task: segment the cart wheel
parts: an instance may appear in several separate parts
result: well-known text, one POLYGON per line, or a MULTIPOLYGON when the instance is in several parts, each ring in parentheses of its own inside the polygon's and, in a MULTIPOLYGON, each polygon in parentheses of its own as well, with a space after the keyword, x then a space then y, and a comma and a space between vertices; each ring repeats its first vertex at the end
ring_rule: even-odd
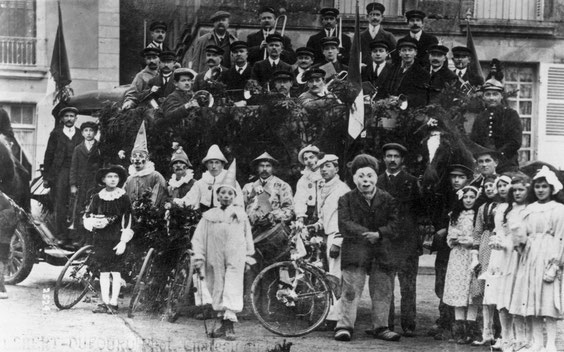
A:
POLYGON ((92 287, 93 275, 89 267, 89 259, 92 253, 92 245, 88 245, 80 249, 72 255, 63 268, 57 280, 54 292, 54 304, 60 309, 68 309, 77 304, 92 287))
POLYGON ((32 269, 35 262, 35 244, 29 233, 26 224, 20 220, 10 242, 10 254, 7 267, 5 279, 5 284, 16 284, 26 279, 32 269))
POLYGON ((145 257, 141 268, 137 277, 136 284, 135 284, 130 302, 128 313, 128 317, 131 318, 133 317, 135 312, 140 310, 144 306, 152 303, 152 299, 149 303, 148 296, 151 277, 151 270, 154 259, 155 253, 155 248, 150 248, 145 257))
POLYGON ((273 264, 262 270, 253 282, 251 291, 253 311, 262 325, 268 330, 281 336, 294 337, 300 336, 310 333, 324 322, 329 312, 331 301, 331 290, 322 273, 308 266, 295 263, 291 261, 286 261, 273 264))
POLYGON ((169 293, 167 299, 166 314, 166 319, 170 322, 174 322, 178 317, 183 304, 187 299, 186 295, 189 294, 192 283, 192 279, 194 270, 191 264, 191 257, 189 252, 185 252, 181 257, 174 272, 174 279, 169 289, 169 293))

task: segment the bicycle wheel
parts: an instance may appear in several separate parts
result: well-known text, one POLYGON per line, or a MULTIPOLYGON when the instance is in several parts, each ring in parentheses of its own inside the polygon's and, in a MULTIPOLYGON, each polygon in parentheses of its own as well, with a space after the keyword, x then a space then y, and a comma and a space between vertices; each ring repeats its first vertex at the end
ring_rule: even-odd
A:
POLYGON ((251 293, 253 310, 258 319, 265 328, 272 332, 285 337, 295 337, 308 334, 324 322, 329 312, 331 301, 331 292, 327 282, 321 273, 306 265, 298 264, 291 261, 286 261, 273 264, 267 267, 260 272, 252 284, 251 293))
POLYGON ((74 306, 82 299, 89 289, 93 289, 92 284, 94 278, 89 266, 89 259, 92 253, 92 245, 88 245, 80 249, 72 255, 63 268, 57 279, 54 294, 54 304, 60 309, 68 309, 74 306))
POLYGON ((169 322, 174 322, 178 317, 180 309, 185 301, 188 301, 186 295, 190 292, 194 270, 191 264, 191 257, 189 252, 185 252, 180 259, 175 270, 173 281, 169 289, 166 308, 166 317, 169 322))
POLYGON ((144 259, 143 264, 137 276, 136 283, 134 287, 128 311, 128 317, 131 318, 133 317, 135 312, 141 310, 142 307, 147 305, 151 303, 148 296, 148 289, 150 285, 151 275, 151 269, 154 258, 155 252, 155 248, 150 248, 147 253, 144 259))

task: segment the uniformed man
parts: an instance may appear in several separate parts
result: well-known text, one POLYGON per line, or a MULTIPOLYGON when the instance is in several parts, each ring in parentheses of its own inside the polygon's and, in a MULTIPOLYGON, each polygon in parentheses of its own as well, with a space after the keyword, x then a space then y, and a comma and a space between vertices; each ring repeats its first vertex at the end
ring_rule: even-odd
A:
POLYGON ((270 54, 268 49, 269 43, 267 40, 268 36, 275 34, 279 35, 281 39, 282 49, 279 56, 285 62, 289 64, 295 64, 295 55, 292 46, 291 39, 287 36, 281 36, 274 27, 276 20, 276 13, 273 7, 268 6, 264 6, 258 12, 260 23, 260 30, 247 36, 247 42, 249 49, 249 62, 253 65, 259 61, 264 59, 270 54), (265 51, 268 53, 265 55, 265 51))
POLYGON ((231 44, 231 53, 234 65, 227 70, 221 73, 219 80, 225 84, 231 98, 236 102, 244 101, 244 96, 243 92, 248 80, 251 78, 251 66, 248 62, 248 47, 246 42, 242 41, 236 41, 231 44))
POLYGON ((195 79, 194 84, 194 91, 205 90, 208 84, 207 81, 212 81, 219 80, 220 76, 222 72, 227 71, 227 69, 222 63, 224 56, 224 52, 222 48, 218 46, 214 45, 208 45, 205 50, 206 60, 206 68, 202 71, 199 72, 195 79))
POLYGON ((334 72, 335 75, 343 71, 348 71, 348 66, 342 64, 339 60, 339 39, 336 37, 326 37, 321 39, 321 45, 323 49, 323 53, 324 59, 318 66, 327 72, 334 72))
POLYGON ((410 38, 415 39, 417 46, 417 53, 416 60, 423 68, 428 68, 429 64, 427 51, 430 46, 439 43, 438 38, 435 36, 423 31, 426 14, 423 11, 417 10, 406 11, 405 15, 410 33, 401 39, 410 38))
POLYGON ((176 53, 170 51, 165 51, 160 53, 159 58, 160 63, 159 66, 159 74, 148 81, 148 89, 144 90, 140 96, 140 100, 154 99, 159 105, 163 103, 167 96, 172 93, 176 89, 173 78, 173 73, 175 66, 176 53))
POLYGON ((160 63, 159 56, 161 52, 160 49, 147 47, 140 53, 144 58, 146 65, 144 69, 137 73, 131 84, 131 86, 126 90, 122 109, 125 110, 138 106, 140 94, 145 90, 149 88, 149 81, 153 78, 158 75, 159 63, 160 63))
POLYGON ((299 97, 303 104, 310 107, 314 107, 317 106, 317 103, 324 104, 326 99, 336 99, 335 95, 327 91, 325 79, 326 72, 319 68, 314 68, 309 70, 304 74, 304 78, 307 82, 308 87, 308 91, 302 93, 299 97))
POLYGON ((469 69, 469 65, 472 59, 471 51, 466 47, 460 46, 452 48, 453 62, 455 66, 454 72, 458 78, 457 86, 461 87, 467 83, 469 83, 471 87, 481 87, 484 83, 484 78, 474 73, 469 69))
MULTIPOLYGON (((325 59, 323 52, 323 48, 321 44, 321 39, 328 37, 339 37, 338 31, 342 31, 342 28, 338 28, 338 22, 339 10, 335 8, 322 8, 320 11, 321 20, 323 29, 309 38, 306 46, 312 49, 315 56, 313 61, 317 64, 322 63, 325 59)), ((351 40, 349 36, 341 32, 342 48, 339 48, 339 61, 347 66, 349 60, 351 48, 351 40)))
POLYGON ((430 77, 428 93, 428 103, 431 103, 435 101, 443 90, 447 87, 447 84, 452 86, 456 82, 457 78, 455 74, 448 68, 448 64, 446 56, 449 50, 446 46, 440 45, 431 45, 428 50, 429 61, 431 66, 430 69, 430 77))
POLYGON ((294 82, 294 76, 292 72, 284 71, 275 71, 273 74, 271 88, 273 92, 278 93, 285 98, 290 98, 291 96, 292 87, 294 82))
MULTIPOLYGON (((388 97, 387 87, 392 71, 392 64, 386 61, 389 52, 389 48, 386 41, 374 41, 370 43, 371 55, 372 62, 361 68, 361 76, 363 82, 370 82, 371 84, 377 91, 376 99, 383 99, 388 97)), ((373 94, 373 92, 365 92, 365 94, 373 94)))
POLYGON ((230 21, 230 13, 225 11, 218 11, 210 16, 210 22, 213 22, 213 30, 209 33, 205 34, 198 38, 188 51, 183 66, 191 68, 198 72, 206 71, 207 65, 207 50, 208 46, 213 45, 222 49, 222 64, 226 67, 231 67, 230 54, 230 44, 237 40, 235 36, 228 32, 230 21))
POLYGON ((368 28, 360 33, 361 52, 363 53, 362 62, 367 65, 372 61, 371 56, 370 43, 374 41, 383 41, 387 44, 389 52, 394 51, 396 47, 396 40, 393 34, 383 29, 381 23, 384 17, 385 7, 382 3, 373 2, 366 5, 367 17, 369 24, 368 28))
POLYGON ((162 104, 162 108, 165 118, 174 119, 181 119, 186 116, 189 108, 199 106, 193 97, 193 82, 197 72, 187 68, 179 68, 174 71, 173 77, 176 90, 168 96, 162 104))
POLYGON ((293 89, 296 93, 294 95, 298 96, 307 90, 307 83, 303 79, 303 74, 313 66, 314 60, 314 53, 312 48, 306 47, 301 47, 296 50, 296 59, 297 57, 296 66, 297 66, 294 70, 294 75, 296 79, 293 89))
POLYGON ((499 156, 499 163, 496 171, 501 174, 510 171, 517 171, 519 164, 519 159, 518 152, 522 143, 522 135, 523 129, 518 112, 504 105, 502 94, 504 90, 504 84, 492 77, 490 80, 486 81, 483 87, 483 99, 487 108, 477 116, 473 124, 470 139, 484 147, 495 150, 499 156))
POLYGON ((170 50, 164 42, 166 37, 167 27, 166 23, 162 21, 155 21, 151 23, 149 28, 152 40, 146 47, 153 48, 157 48, 162 51, 168 51, 170 50))
POLYGON ((256 62, 252 68, 251 79, 255 80, 264 87, 266 88, 272 77, 272 74, 276 71, 285 71, 292 72, 292 66, 281 59, 281 54, 284 49, 284 38, 278 34, 271 34, 266 38, 268 55, 267 59, 256 62))

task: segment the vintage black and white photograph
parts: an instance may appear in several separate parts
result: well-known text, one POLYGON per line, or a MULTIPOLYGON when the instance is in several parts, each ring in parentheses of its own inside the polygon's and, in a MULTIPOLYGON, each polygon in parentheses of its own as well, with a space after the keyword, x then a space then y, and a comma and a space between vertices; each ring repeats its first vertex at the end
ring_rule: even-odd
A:
POLYGON ((564 0, 0 0, 0 351, 257 352, 378 351, 564 352, 564 0))

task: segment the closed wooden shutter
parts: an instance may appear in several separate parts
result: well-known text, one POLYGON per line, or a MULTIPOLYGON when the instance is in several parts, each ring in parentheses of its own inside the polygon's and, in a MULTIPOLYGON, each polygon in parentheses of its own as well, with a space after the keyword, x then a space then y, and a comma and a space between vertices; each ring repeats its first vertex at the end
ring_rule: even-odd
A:
POLYGON ((540 80, 539 91, 538 147, 538 159, 553 164, 558 167, 564 169, 564 156, 562 152, 564 149, 564 64, 547 64, 541 63, 539 75, 540 80))

